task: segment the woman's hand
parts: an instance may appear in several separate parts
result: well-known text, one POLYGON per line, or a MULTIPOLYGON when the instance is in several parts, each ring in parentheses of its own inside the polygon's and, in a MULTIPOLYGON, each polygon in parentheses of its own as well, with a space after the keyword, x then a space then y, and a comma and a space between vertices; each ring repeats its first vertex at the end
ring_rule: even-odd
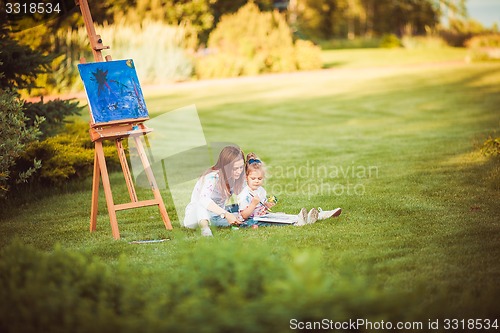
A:
POLYGON ((226 213, 225 216, 226 219, 230 225, 237 225, 241 224, 241 220, 240 222, 235 215, 231 213, 226 213))

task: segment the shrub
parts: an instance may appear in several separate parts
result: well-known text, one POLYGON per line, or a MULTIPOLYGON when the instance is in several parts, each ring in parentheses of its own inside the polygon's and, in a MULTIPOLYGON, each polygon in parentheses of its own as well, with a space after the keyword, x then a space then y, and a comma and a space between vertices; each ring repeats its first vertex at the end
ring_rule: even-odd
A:
POLYGON ((480 61, 491 60, 500 60, 500 34, 491 34, 487 35, 483 35, 474 37, 470 39, 465 43, 470 52, 470 56, 472 60, 480 61))
POLYGON ((30 247, 24 246, 19 242, 15 242, 3 250, 0 256, 0 299, 0 332, 91 332, 118 331, 121 325, 117 315, 122 309, 123 301, 127 289, 124 283, 122 274, 113 275, 108 267, 99 262, 77 254, 68 253, 57 247, 52 254, 44 254, 30 247))
POLYGON ((241 238, 232 241, 200 243, 181 253, 177 259, 180 264, 154 276, 150 271, 136 271, 128 265, 126 258, 121 258, 119 266, 109 267, 97 260, 56 247, 51 253, 43 253, 15 241, 0 252, 0 332, 134 332, 145 329, 149 332, 290 332, 289 322, 293 318, 302 321, 320 321, 326 318, 336 321, 346 321, 355 318, 394 320, 404 318, 404 312, 411 300, 379 288, 359 276, 344 273, 327 274, 319 252, 303 251, 285 260, 268 249, 247 247, 241 238))
POLYGON ((397 295, 378 288, 364 279, 346 273, 338 274, 334 277, 326 272, 319 252, 313 251, 292 254, 290 260, 283 261, 281 257, 263 248, 251 248, 240 241, 218 243, 216 252, 212 244, 198 246, 195 253, 184 261, 178 271, 172 278, 171 282, 174 287, 162 296, 166 303, 156 312, 169 313, 178 321, 164 322, 161 331, 193 332, 207 326, 214 332, 289 332, 289 321, 294 318, 300 321, 319 321, 326 318, 336 321, 343 321, 352 318, 390 318, 401 315, 405 304, 404 300, 396 301, 397 295))
POLYGON ((295 43, 295 50, 297 61, 297 68, 300 70, 312 70, 317 69, 322 67, 322 60, 320 54, 317 49, 317 48, 312 42, 304 40, 297 40, 295 43))
POLYGON ((196 74, 200 78, 227 77, 265 73, 287 72, 299 69, 317 69, 321 67, 320 49, 309 42, 302 42, 294 43, 291 31, 282 15, 277 12, 260 12, 259 8, 253 3, 249 3, 239 9, 235 14, 223 16, 217 26, 209 36, 207 52, 198 57, 196 65, 196 74))
MULTIPOLYGON (((36 181, 45 184, 61 185, 71 179, 87 177, 93 173, 94 154, 93 145, 89 137, 88 130, 88 124, 79 121, 78 123, 68 124, 64 132, 39 142, 34 143, 27 148, 20 158, 18 162, 21 166, 35 159, 40 160, 42 165, 40 169, 36 172, 36 181)), ((108 168, 116 168, 119 164, 119 160, 114 146, 112 142, 105 142, 104 151, 108 168)))
POLYGON ((39 117, 31 127, 26 126, 27 119, 24 115, 22 109, 22 103, 13 92, 5 91, 0 89, 0 157, 0 199, 5 197, 11 185, 20 182, 27 181, 35 171, 36 169, 40 168, 40 161, 35 158, 26 161, 24 168, 16 168, 16 161, 29 145, 36 141, 41 134, 38 128, 40 123, 44 119, 39 117), (15 173, 14 169, 18 170, 15 173), (12 173, 16 174, 13 177, 12 173))
POLYGON ((398 37, 394 34, 386 34, 382 36, 379 47, 384 48, 398 48, 402 46, 401 42, 398 37))

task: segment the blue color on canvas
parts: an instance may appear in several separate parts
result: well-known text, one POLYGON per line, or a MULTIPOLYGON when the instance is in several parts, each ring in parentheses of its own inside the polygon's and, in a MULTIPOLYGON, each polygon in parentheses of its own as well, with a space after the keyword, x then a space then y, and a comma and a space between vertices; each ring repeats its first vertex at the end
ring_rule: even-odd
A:
POLYGON ((89 102, 89 106, 94 123, 103 123, 112 121, 141 118, 148 118, 148 113, 133 61, 129 60, 123 60, 104 62, 99 62, 84 64, 79 64, 78 68, 85 87, 89 102))

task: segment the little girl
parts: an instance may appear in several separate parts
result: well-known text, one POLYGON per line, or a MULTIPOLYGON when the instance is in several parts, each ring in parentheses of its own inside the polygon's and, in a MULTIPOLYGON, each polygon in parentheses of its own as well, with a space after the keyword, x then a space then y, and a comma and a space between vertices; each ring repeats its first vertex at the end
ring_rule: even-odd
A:
POLYGON ((244 221, 251 224, 250 221, 253 217, 265 215, 274 204, 267 202, 267 192, 262 186, 265 176, 265 168, 263 162, 253 153, 249 153, 247 156, 245 168, 246 180, 246 185, 238 197, 239 212, 244 221))
MULTIPOLYGON (((264 226, 275 225, 277 224, 264 223, 253 220, 253 217, 265 215, 275 204, 267 201, 267 195, 266 191, 262 186, 266 172, 264 164, 254 153, 249 153, 247 157, 245 165, 246 185, 238 196, 239 211, 241 218, 245 221, 245 225, 249 226, 255 224, 264 226)), ((340 213, 340 209, 335 210, 335 213, 325 212, 319 213, 317 209, 313 208, 309 212, 303 207, 298 215, 298 221, 295 225, 299 226, 314 223, 319 219, 327 218, 335 215, 337 217, 340 213)))

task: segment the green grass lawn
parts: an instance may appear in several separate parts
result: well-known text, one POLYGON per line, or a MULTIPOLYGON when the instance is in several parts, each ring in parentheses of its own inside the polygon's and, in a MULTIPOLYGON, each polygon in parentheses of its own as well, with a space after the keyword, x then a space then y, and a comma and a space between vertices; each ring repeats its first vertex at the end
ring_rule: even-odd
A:
POLYGON ((410 49, 400 48, 386 49, 382 48, 366 49, 353 49, 331 50, 326 50, 322 52, 322 59, 325 67, 330 68, 334 67, 339 68, 358 68, 380 66, 394 66, 411 65, 434 62, 457 61, 464 61, 468 55, 468 51, 463 48, 450 48, 432 49, 410 49))
MULTIPOLYGON (((493 63, 474 64, 451 63, 441 66, 406 66, 363 69, 332 69, 315 72, 180 84, 161 91, 144 89, 150 114, 154 116, 190 104, 196 104, 207 142, 235 142, 246 152, 254 151, 268 164, 269 172, 266 188, 281 199, 276 209, 291 213, 303 207, 343 208, 340 218, 303 227, 261 228, 254 230, 214 230, 214 239, 201 239, 199 232, 180 228, 168 191, 163 192, 175 230, 166 232, 155 208, 149 208, 117 213, 122 240, 113 241, 102 192, 96 233, 88 232, 91 196, 91 180, 69 185, 61 194, 48 189, 30 194, 31 200, 18 207, 6 207, 0 219, 0 247, 5 248, 14 238, 44 251, 51 251, 56 243, 63 249, 97 258, 111 267, 124 265, 141 277, 148 287, 158 293, 195 258, 220 260, 227 255, 243 268, 255 263, 255 255, 274 258, 301 271, 304 291, 297 294, 307 298, 307 284, 315 284, 322 278, 333 281, 332 291, 345 288, 354 290, 349 300, 338 299, 336 313, 370 315, 387 305, 383 298, 394 293, 402 304, 397 319, 422 320, 437 318, 498 318, 500 263, 500 167, 498 161, 482 156, 479 151, 482 142, 497 130, 500 123, 500 65, 493 63), (169 238, 167 242, 145 245, 130 245, 131 240, 169 238)), ((122 174, 112 174, 112 182, 116 202, 127 199, 122 174)), ((334 310, 322 308, 319 295, 310 306, 327 318, 334 310)), ((222 280, 230 279, 214 261, 214 270, 220 268, 222 280)), ((288 331, 286 321, 280 331, 288 331)))

